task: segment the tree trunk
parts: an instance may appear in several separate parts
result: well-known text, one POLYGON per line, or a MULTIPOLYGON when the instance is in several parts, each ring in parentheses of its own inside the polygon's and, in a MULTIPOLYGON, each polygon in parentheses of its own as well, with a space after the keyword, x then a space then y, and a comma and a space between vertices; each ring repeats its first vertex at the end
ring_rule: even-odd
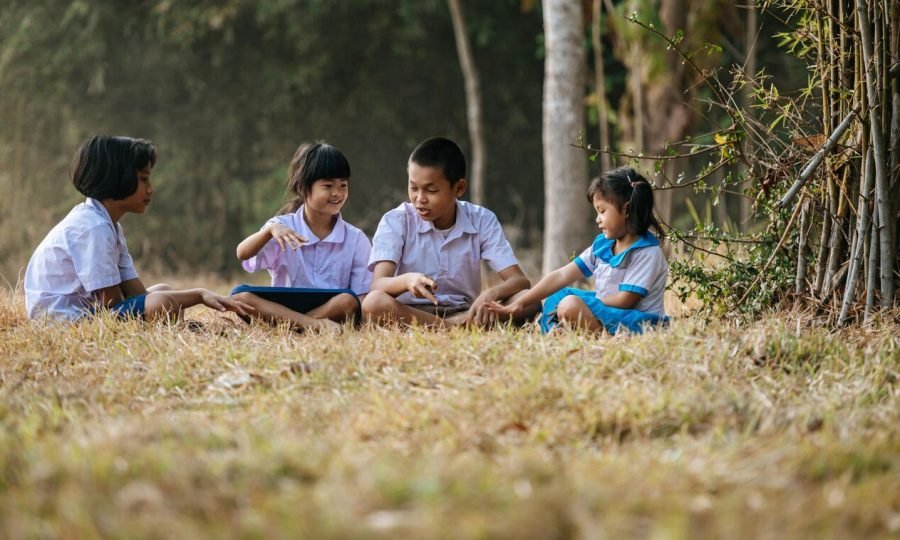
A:
POLYGON ((545 203, 543 270, 545 274, 567 262, 576 251, 589 243, 586 233, 589 222, 588 211, 589 206, 585 200, 587 184, 587 159, 584 152, 572 146, 584 130, 584 77, 585 57, 583 38, 582 6, 580 0, 544 0, 543 9, 546 55, 543 106, 543 136, 545 203))
POLYGON ((472 202, 479 205, 485 204, 484 184, 485 148, 483 123, 481 111, 481 95, 479 78, 469 44, 465 22, 459 0, 447 0, 452 21, 457 51, 465 85, 468 130, 471 144, 471 168, 468 178, 472 202))
MULTIPOLYGON (((746 52, 744 66, 744 71, 748 79, 755 77, 757 66, 757 51, 756 42, 758 30, 758 18, 755 3, 751 2, 747 9, 747 16, 745 32, 745 48, 746 52)), ((749 227, 752 200, 747 196, 740 196, 739 201, 739 225, 745 232, 749 227)), ((752 88, 749 84, 743 89, 741 96, 743 114, 748 117, 748 122, 752 121, 753 110, 751 106, 753 101, 752 88)), ((752 171, 748 166, 742 164, 740 174, 745 178, 739 191, 745 195, 750 185, 749 177, 752 171)), ((746 155, 753 155, 753 149, 751 145, 751 137, 746 137, 746 155)))
MULTIPOLYGON (((599 143, 601 150, 610 150, 608 111, 605 88, 605 73, 602 44, 602 7, 601 0, 593 0, 592 49, 593 47, 595 79, 595 94, 597 98, 599 143)), ((606 171, 612 167, 609 153, 604 152, 600 154, 601 170, 606 171)))

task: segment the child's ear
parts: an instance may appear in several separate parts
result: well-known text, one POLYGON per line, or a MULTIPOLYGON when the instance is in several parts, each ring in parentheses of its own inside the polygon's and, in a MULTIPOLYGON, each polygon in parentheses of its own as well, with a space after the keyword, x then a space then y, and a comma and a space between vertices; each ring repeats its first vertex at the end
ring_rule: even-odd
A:
POLYGON ((463 195, 467 187, 467 182, 465 178, 460 178, 456 183, 454 187, 455 196, 458 198, 463 195))
POLYGON ((623 207, 623 213, 627 218, 628 214, 630 205, 630 202, 626 202, 623 207))

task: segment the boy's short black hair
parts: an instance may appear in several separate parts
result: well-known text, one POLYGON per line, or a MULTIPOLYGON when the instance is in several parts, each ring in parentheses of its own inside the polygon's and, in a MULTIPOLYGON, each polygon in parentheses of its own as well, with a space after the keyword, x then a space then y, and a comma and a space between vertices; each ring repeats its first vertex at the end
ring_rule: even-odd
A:
POLYGON ((132 138, 97 135, 83 142, 77 151, 72 165, 71 178, 76 189, 85 196, 100 200, 109 199, 122 200, 135 193, 137 186, 137 172, 149 165, 154 167, 157 157, 155 147, 150 141, 132 138))
POLYGON ((466 159, 460 147, 452 140, 442 137, 432 137, 422 142, 415 148, 410 156, 409 161, 421 166, 439 168, 452 186, 462 179, 466 177, 466 159))

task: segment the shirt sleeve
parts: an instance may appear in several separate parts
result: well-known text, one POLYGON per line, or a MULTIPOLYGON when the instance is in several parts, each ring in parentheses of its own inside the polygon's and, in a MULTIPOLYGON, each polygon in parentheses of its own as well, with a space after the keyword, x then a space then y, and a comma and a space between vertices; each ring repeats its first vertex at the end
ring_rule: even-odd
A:
POLYGON ((68 249, 75 271, 85 290, 90 292, 120 284, 122 280, 120 276, 119 261, 117 254, 117 236, 107 223, 102 223, 73 233, 69 238, 68 249))
POLYGON ((619 291, 626 291, 635 293, 641 296, 647 296, 651 288, 661 273, 665 272, 667 266, 662 250, 657 247, 640 249, 630 254, 628 264, 622 281, 618 287, 619 291))
POLYGON ((117 224, 117 239, 119 246, 119 254, 118 267, 120 279, 122 282, 137 278, 138 274, 134 266, 133 260, 129 252, 125 238, 124 231, 121 224, 117 224))
POLYGON ((484 216, 481 220, 481 225, 479 229, 481 256, 482 259, 487 261, 492 269, 497 272, 514 265, 518 265, 518 262, 500 224, 498 219, 494 213, 486 210, 484 216))
POLYGON ((356 245, 350 276, 350 288, 355 294, 360 295, 368 293, 370 289, 372 280, 372 272, 369 270, 368 263, 371 251, 371 243, 365 234, 360 232, 356 245))
POLYGON ((368 263, 368 271, 373 271, 377 262, 384 261, 399 263, 405 242, 406 225, 405 220, 405 213, 402 209, 390 211, 383 216, 372 239, 372 248, 368 263))
MULTIPOLYGON (((279 245, 274 239, 270 239, 257 254, 243 261, 242 266, 244 270, 251 273, 263 270, 273 270, 283 264, 283 251, 279 245)), ((264 229, 269 225, 275 223, 291 226, 278 218, 281 216, 276 216, 265 223, 260 230, 264 229)))
POLYGON ((597 259, 593 253, 593 245, 587 248, 579 255, 574 258, 573 261, 581 271, 584 276, 588 277, 592 276, 597 267, 597 259))

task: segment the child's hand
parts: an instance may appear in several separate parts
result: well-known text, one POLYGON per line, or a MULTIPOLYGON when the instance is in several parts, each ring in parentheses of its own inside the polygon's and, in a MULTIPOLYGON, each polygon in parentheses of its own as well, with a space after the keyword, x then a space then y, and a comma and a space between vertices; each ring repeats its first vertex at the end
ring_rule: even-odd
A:
POLYGON ((503 316, 513 316, 521 309, 515 301, 507 305, 502 304, 496 301, 485 303, 484 309, 492 313, 503 316))
POLYGON ((298 233, 289 227, 276 223, 269 225, 268 229, 272 237, 279 245, 284 252, 287 248, 289 246, 295 250, 309 241, 309 240, 298 233))
POLYGON ((204 305, 218 311, 231 311, 243 316, 247 316, 254 313, 255 309, 250 305, 230 297, 221 296, 204 289, 201 293, 201 300, 204 305))
POLYGON ((434 280, 423 274, 419 273, 407 273, 406 289, 415 297, 420 298, 428 298, 434 305, 438 305, 437 299, 434 295, 434 291, 436 284, 434 280))

